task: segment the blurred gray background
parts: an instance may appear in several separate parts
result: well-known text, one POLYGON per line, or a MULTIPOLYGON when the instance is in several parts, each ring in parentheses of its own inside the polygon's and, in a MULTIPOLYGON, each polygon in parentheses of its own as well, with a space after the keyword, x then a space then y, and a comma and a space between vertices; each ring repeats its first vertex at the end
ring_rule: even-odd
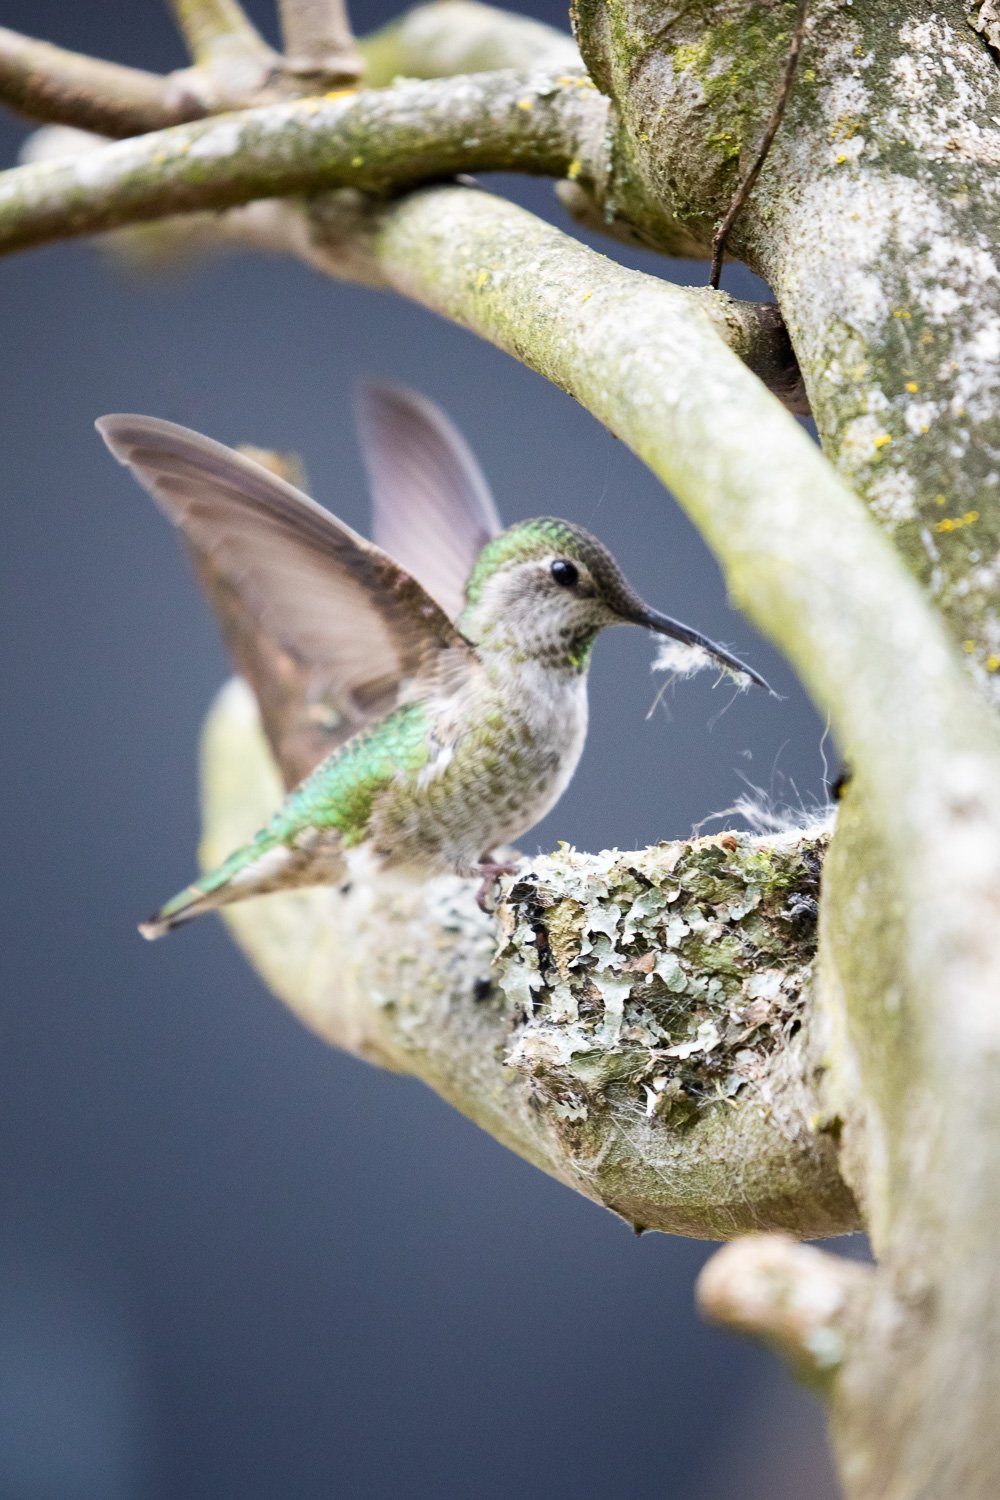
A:
MULTIPOLYGON (((0 1500, 317 1500, 321 1497, 704 1497, 708 1500, 825 1500, 833 1491, 818 1409, 767 1355, 697 1323, 691 1285, 708 1247, 653 1234, 642 1237, 509 1155, 415 1082, 378 1073, 314 1040, 268 994, 213 918, 154 948, 137 938, 134 922, 191 875, 198 832, 195 759, 201 717, 227 666, 171 530, 95 437, 95 416, 128 408, 176 419, 230 442, 248 441, 301 452, 319 498, 356 526, 368 513, 350 415, 351 384, 367 373, 411 383, 445 405, 478 451, 507 520, 552 511, 595 528, 651 602, 735 646, 787 696, 781 704, 701 679, 672 688, 652 717, 651 643, 638 632, 616 631, 600 641, 592 673, 592 734, 573 788, 525 847, 635 845, 682 834, 756 783, 776 802, 823 798, 822 729, 782 663, 728 606, 716 567, 676 505, 636 460, 561 393, 472 337, 390 297, 333 284, 292 263, 225 259, 159 281, 126 276, 86 243, 11 258, 0 266, 2 420, 3 830, 0 1294, 0 1500)), ((183 49, 157 0, 5 0, 1 22, 60 43, 156 69, 181 65, 183 49)), ((501 183, 502 189, 559 221, 546 184, 501 183)), ((359 31, 390 17, 392 0, 359 0, 353 11, 359 31)), ((630 257, 657 274, 702 281, 705 267, 630 257)), ((2 120, 3 162, 12 162, 26 126, 2 120)), ((562 25, 562 5, 534 0, 531 13, 562 25)), ((730 290, 758 296, 748 274, 726 270, 730 290)), ((271 5, 250 7, 272 35, 271 5)))

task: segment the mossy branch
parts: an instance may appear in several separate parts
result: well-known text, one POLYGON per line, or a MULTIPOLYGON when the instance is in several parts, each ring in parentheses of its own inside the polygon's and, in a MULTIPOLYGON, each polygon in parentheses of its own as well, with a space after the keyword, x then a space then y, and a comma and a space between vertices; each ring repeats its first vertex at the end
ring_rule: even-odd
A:
POLYGON ((513 169, 558 177, 588 171, 580 153, 599 130, 605 106, 586 78, 502 72, 450 79, 405 81, 391 88, 270 105, 192 123, 99 148, 73 160, 36 163, 0 174, 0 253, 201 208, 220 209, 258 199, 349 185, 376 194, 465 170, 513 169))
MULTIPOLYGON (((863 498, 939 606, 984 687, 1000 698, 1000 484, 995 457, 1000 447, 1000 277, 995 250, 1000 234, 1000 70, 959 7, 891 6, 815 7, 784 119, 752 196, 733 228, 730 248, 770 282, 794 338, 824 448, 863 498)), ((610 174, 595 212, 634 224, 669 250, 678 218, 706 248, 758 143, 779 88, 796 20, 797 0, 690 0, 665 19, 659 0, 623 0, 614 13, 596 0, 577 0, 576 31, 591 74, 609 96, 618 130, 610 174)))
MULTIPOLYGON (((861 1197, 882 1264, 859 1330, 835 1384, 834 1429, 851 1497, 993 1494, 1000 1486, 995 1420, 1000 1398, 1000 1275, 990 1248, 999 1212, 1000 1019, 995 1001, 1000 961, 1000 793, 994 720, 970 693, 957 698, 953 663, 948 671, 896 590, 871 615, 870 654, 853 665, 868 733, 851 753, 856 768, 826 865, 821 924, 819 995, 834 1038, 827 1107, 844 1118, 842 1161, 861 1197), (896 696, 866 698, 892 659, 923 702, 914 716, 896 696)), ((901 5, 815 9, 784 126, 734 232, 734 248, 770 279, 793 335, 826 450, 855 485, 937 605, 983 687, 996 699, 1000 680, 998 413, 1000 409, 1000 287, 995 250, 1000 219, 1000 72, 959 9, 901 5)), ((582 53, 611 99, 628 141, 620 156, 632 178, 660 189, 664 211, 703 225, 719 212, 772 97, 796 6, 737 0, 693 0, 656 43, 663 10, 651 0, 624 0, 613 15, 595 0, 579 0, 577 24, 582 53)), ((819 654, 839 653, 839 631, 831 615, 819 654)), ((861 592, 875 576, 870 558, 855 575, 861 592)), ((837 573, 838 562, 816 549, 817 567, 837 573)))

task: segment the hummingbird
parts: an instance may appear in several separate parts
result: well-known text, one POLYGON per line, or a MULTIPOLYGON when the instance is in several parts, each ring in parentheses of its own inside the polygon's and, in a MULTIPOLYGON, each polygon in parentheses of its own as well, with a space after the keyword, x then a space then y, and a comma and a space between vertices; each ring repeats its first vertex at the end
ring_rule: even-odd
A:
POLYGON ((707 637, 645 604, 599 539, 569 521, 543 515, 503 529, 487 483, 466 441, 434 403, 400 386, 372 385, 357 400, 358 429, 373 500, 373 541, 366 540, 286 480, 251 458, 177 424, 141 415, 106 415, 95 424, 107 445, 181 531, 236 665, 256 694, 266 736, 284 780, 287 794, 268 824, 218 866, 166 902, 139 930, 151 940, 204 913, 256 895, 297 887, 345 883, 360 851, 379 869, 398 869, 423 877, 448 871, 481 878, 480 903, 497 874, 516 868, 496 857, 552 809, 574 774, 587 733, 587 673, 595 638, 605 626, 637 625, 707 654, 721 669, 766 687, 763 677, 707 637))

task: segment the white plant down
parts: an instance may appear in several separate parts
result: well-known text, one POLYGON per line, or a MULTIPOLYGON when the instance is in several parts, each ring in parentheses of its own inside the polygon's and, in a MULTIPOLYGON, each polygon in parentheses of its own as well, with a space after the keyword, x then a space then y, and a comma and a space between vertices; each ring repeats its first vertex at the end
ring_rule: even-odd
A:
POLYGON ((657 649, 651 670, 659 672, 667 672, 676 678, 689 678, 703 671, 710 670, 716 673, 719 680, 726 676, 743 692, 751 687, 751 679, 747 673, 728 667, 715 658, 702 646, 666 639, 657 642, 657 649))

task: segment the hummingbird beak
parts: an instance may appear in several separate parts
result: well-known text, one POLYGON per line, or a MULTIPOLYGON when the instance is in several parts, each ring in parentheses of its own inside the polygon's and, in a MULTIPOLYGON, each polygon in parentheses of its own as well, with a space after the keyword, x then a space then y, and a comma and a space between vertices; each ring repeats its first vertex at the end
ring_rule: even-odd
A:
POLYGON ((725 649, 699 632, 643 604, 637 613, 629 617, 631 623, 639 625, 696 649, 704 652, 724 670, 744 677, 764 688, 774 696, 773 690, 761 675, 725 649))

